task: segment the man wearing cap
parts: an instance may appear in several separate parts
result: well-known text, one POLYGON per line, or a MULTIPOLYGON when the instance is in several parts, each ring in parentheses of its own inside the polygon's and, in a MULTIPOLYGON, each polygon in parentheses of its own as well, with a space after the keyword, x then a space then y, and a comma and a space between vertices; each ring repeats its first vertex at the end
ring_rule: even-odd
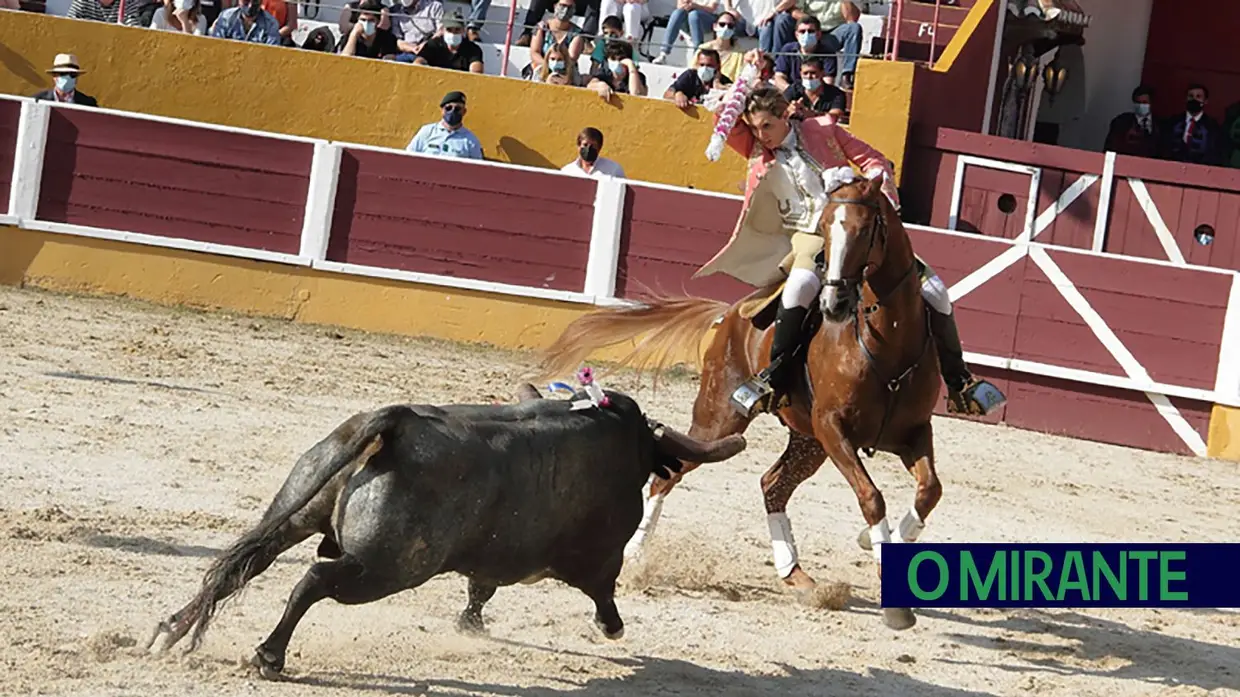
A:
POLYGON ((421 50, 413 61, 415 65, 420 65, 464 71, 468 71, 480 74, 484 72, 483 55, 481 47, 464 36, 465 28, 464 21, 459 12, 441 19, 442 34, 426 41, 421 50))
POLYGON ((57 54, 52 68, 46 72, 54 76, 54 84, 53 88, 41 91, 32 97, 37 100, 44 100, 98 107, 96 99, 75 89, 78 76, 84 73, 80 68, 78 58, 73 54, 57 54))
POLYGON ((466 112, 466 97, 461 91, 450 91, 441 100, 442 117, 440 121, 424 125, 418 131, 407 146, 406 150, 414 153, 481 160, 484 159, 480 141, 471 131, 462 125, 463 118, 466 112))
POLYGON ((211 29, 211 37, 222 38, 254 43, 277 45, 282 43, 279 23, 274 16, 262 8, 262 0, 239 0, 239 4, 221 12, 211 29))

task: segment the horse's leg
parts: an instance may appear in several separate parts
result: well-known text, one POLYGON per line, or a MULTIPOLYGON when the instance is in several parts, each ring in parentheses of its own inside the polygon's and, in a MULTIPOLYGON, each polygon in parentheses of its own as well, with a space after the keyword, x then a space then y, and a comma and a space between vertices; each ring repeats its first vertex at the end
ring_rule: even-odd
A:
POLYGON ((776 571, 786 584, 800 591, 813 589, 815 581, 801 569, 786 507, 796 487, 815 473, 826 459, 826 453, 816 439, 790 430, 788 444, 776 463, 762 476, 761 481, 776 571))
MULTIPOLYGON (((881 579, 881 554, 883 544, 891 541, 890 530, 886 517, 885 501, 858 456, 855 446, 844 438, 838 426, 833 424, 821 424, 819 439, 827 453, 854 491, 864 518, 869 527, 872 550, 876 561, 878 574, 881 579)), ((916 620, 911 610, 904 608, 883 608, 884 621, 891 629, 906 629, 914 625, 916 620)))
MULTIPOLYGON (((906 449, 901 451, 899 455, 908 471, 917 481, 917 492, 913 505, 900 521, 896 527, 897 539, 910 543, 916 541, 925 528, 925 521, 941 498, 942 486, 935 469, 932 425, 928 422, 914 432, 906 449)), ((872 550, 869 528, 863 528, 858 535, 858 545, 867 552, 872 550)))

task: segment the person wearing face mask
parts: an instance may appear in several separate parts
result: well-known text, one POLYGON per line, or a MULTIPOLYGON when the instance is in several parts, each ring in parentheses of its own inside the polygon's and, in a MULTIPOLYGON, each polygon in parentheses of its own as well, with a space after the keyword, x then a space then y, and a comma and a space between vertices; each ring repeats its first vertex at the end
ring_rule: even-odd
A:
POLYGON ((1225 160, 1222 128, 1219 123, 1204 112, 1209 98, 1209 91, 1204 85, 1193 83, 1187 90, 1185 111, 1172 117, 1164 124, 1162 143, 1162 158, 1174 161, 1208 165, 1222 165, 1225 160))
POLYGON ((379 0, 364 0, 359 6, 359 18, 349 35, 343 39, 343 45, 338 52, 342 55, 369 58, 383 58, 397 55, 399 51, 397 39, 390 30, 379 28, 379 20, 383 7, 379 0))
POLYGON ((827 115, 838 123, 847 107, 847 99, 845 93, 837 87, 825 83, 823 61, 816 56, 802 60, 801 67, 800 81, 785 90, 783 94, 792 106, 791 118, 804 119, 827 115))
POLYGON ((480 142, 476 136, 462 124, 466 111, 466 97, 462 91, 450 91, 442 99, 440 105, 442 117, 439 121, 422 126, 407 145, 406 151, 422 154, 480 160, 485 159, 480 142))
POLYGON ((695 70, 683 70, 672 85, 665 91, 664 98, 672 100, 680 108, 684 109, 693 104, 699 103, 712 89, 723 89, 732 84, 731 80, 721 74, 719 70, 720 61, 718 52, 712 49, 700 49, 697 54, 695 70))
POLYGON ((603 145, 603 134, 598 129, 591 127, 586 127, 579 133, 576 140, 577 156, 573 161, 563 166, 560 171, 577 176, 594 177, 611 177, 622 178, 626 176, 622 167, 614 161, 600 155, 603 145))
POLYGON ((262 0, 241 0, 238 5, 221 12, 211 29, 211 37, 281 46, 282 38, 278 21, 262 8, 262 0))
POLYGON ((478 73, 484 73, 483 54, 479 46, 464 36, 465 23, 458 12, 441 20, 442 34, 427 41, 415 59, 414 64, 478 73))
POLYGON ((584 39, 580 29, 571 21, 575 12, 574 0, 558 0, 553 8, 553 17, 545 22, 540 23, 533 36, 530 51, 530 63, 524 72, 528 75, 539 70, 550 47, 557 44, 567 45, 570 59, 575 62, 584 50, 584 39))
POLYGON ((799 80, 801 63, 805 58, 817 57, 822 60, 825 72, 823 80, 828 84, 834 84, 834 78, 838 64, 835 54, 838 49, 834 50, 824 42, 819 20, 814 15, 805 15, 799 21, 796 28, 795 41, 785 44, 780 50, 781 55, 776 58, 776 72, 774 82, 779 89, 786 90, 799 80))
POLYGON ((153 30, 188 33, 201 36, 207 33, 207 20, 201 11, 201 4, 196 0, 165 0, 155 9, 149 28, 153 30))
POLYGON ((636 67, 632 59, 633 51, 632 46, 624 40, 607 44, 605 48, 605 62, 592 72, 588 87, 596 92, 605 101, 609 101, 615 92, 644 96, 647 94, 646 78, 636 67))
POLYGON ((397 60, 412 63, 426 42, 433 37, 443 17, 444 8, 442 0, 397 0, 388 10, 391 31, 396 38, 401 53, 397 56, 397 60))
POLYGON ((76 104, 94 107, 98 106, 97 99, 77 90, 77 78, 86 71, 81 70, 77 56, 73 54, 59 54, 55 56, 52 68, 46 72, 53 76, 53 87, 39 92, 32 96, 36 100, 42 100, 76 104))
POLYGON ((1151 113, 1152 89, 1145 85, 1141 85, 1133 90, 1131 97, 1133 104, 1132 109, 1118 115, 1111 120, 1103 149, 1125 155, 1152 158, 1157 157, 1158 145, 1161 135, 1161 127, 1156 121, 1151 113))
POLYGON ((576 62, 568 59, 569 50, 561 44, 554 44, 547 51, 546 58, 541 67, 532 77, 533 81, 548 84, 577 87, 583 86, 582 79, 576 68, 576 62))
POLYGON ((741 25, 740 13, 734 10, 728 10, 720 14, 714 26, 715 39, 699 44, 698 49, 711 49, 717 51, 720 56, 720 73, 732 82, 736 80, 743 65, 743 52, 737 49, 736 37, 741 25))
MULTIPOLYGON (((605 65, 605 52, 607 44, 626 41, 623 37, 623 21, 616 16, 605 17, 601 24, 601 39, 594 41, 593 48, 590 56, 591 60, 590 72, 597 70, 600 66, 605 65)), ((633 53, 632 57, 636 65, 639 58, 639 54, 633 53)))

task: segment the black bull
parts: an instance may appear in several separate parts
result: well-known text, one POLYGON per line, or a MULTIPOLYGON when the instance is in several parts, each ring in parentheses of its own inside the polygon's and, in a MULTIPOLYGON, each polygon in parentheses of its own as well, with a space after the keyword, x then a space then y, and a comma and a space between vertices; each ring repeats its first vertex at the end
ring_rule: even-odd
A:
POLYGON ((217 606, 266 569, 283 552, 320 532, 319 557, 292 591, 279 624, 257 649, 254 662, 267 677, 283 671, 286 649, 296 625, 313 604, 327 597, 344 604, 368 603, 420 585, 445 571, 468 576, 468 602, 457 623, 464 630, 483 630, 481 611, 498 587, 552 577, 582 591, 596 603, 595 622, 610 639, 623 635, 623 624, 614 602, 615 583, 623 563, 623 548, 637 528, 643 513, 643 487, 652 473, 665 478, 684 461, 703 463, 723 461, 746 448, 740 435, 704 444, 646 419, 634 399, 609 390, 610 406, 570 412, 570 400, 542 400, 534 387, 524 385, 517 405, 391 406, 353 416, 300 457, 261 520, 213 562, 195 599, 158 626, 147 648, 156 653, 174 645, 193 628, 190 651, 198 647, 217 606))

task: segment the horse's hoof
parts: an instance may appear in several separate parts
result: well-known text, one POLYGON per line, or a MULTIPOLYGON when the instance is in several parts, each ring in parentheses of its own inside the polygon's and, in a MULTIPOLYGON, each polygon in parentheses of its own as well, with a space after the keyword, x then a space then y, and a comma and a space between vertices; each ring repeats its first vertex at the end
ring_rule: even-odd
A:
POLYGON ((463 613, 458 617, 457 626, 458 631, 463 634, 474 635, 484 635, 488 633, 484 622, 480 616, 467 613, 463 613))
POLYGON ((909 629, 916 624, 916 617, 910 608, 883 608, 883 615, 884 623, 890 628, 897 631, 909 629))
POLYGON ((870 527, 863 527, 858 536, 857 542, 860 548, 865 551, 872 551, 872 545, 870 537, 870 527))
POLYGON ((785 586, 799 594, 804 594, 813 591, 817 584, 798 564, 787 577, 782 580, 785 586))
POLYGON ((262 678, 266 680, 273 681, 283 680, 283 661, 261 648, 256 650, 254 655, 250 661, 251 665, 255 667, 262 678))

